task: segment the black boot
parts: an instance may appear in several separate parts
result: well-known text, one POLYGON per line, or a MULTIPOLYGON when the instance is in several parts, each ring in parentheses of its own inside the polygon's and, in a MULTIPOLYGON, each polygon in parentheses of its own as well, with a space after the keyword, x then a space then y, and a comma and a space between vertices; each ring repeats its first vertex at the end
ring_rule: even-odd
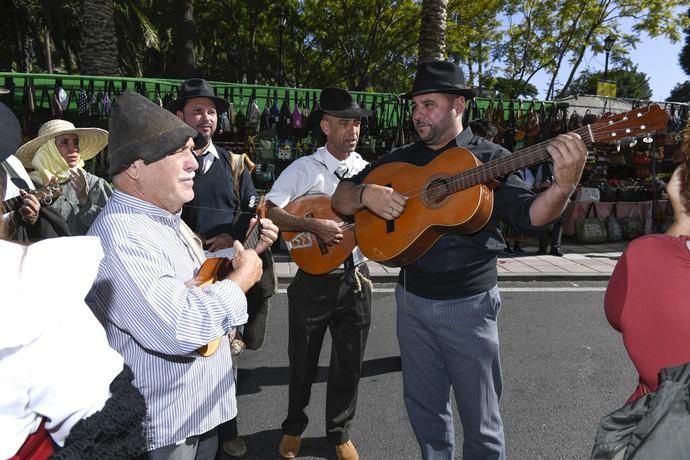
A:
POLYGON ((550 254, 554 256, 561 257, 565 256, 564 255, 560 250, 560 248, 559 246, 555 246, 551 248, 550 254))

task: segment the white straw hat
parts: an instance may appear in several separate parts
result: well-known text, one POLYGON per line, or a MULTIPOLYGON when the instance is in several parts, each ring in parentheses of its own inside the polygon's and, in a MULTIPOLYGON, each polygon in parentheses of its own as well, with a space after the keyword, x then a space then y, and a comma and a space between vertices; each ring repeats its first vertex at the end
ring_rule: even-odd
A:
POLYGON ((16 155, 25 167, 31 168, 32 160, 37 150, 48 141, 53 141, 56 137, 66 134, 76 134, 79 138, 79 146, 80 158, 85 161, 91 159, 104 149, 108 142, 108 131, 98 128, 76 128, 71 122, 60 119, 54 119, 43 124, 40 128, 37 137, 25 143, 17 149, 16 155))

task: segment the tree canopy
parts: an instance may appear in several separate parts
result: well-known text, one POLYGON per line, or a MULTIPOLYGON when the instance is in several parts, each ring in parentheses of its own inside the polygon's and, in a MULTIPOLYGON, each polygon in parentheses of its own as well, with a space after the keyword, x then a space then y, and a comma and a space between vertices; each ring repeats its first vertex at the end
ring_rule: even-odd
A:
POLYGON ((534 94, 532 80, 540 70, 552 76, 545 97, 549 99, 571 93, 586 52, 602 53, 604 38, 615 35, 614 62, 625 63, 627 51, 638 42, 640 33, 678 40, 690 24, 690 15, 677 13, 679 7, 687 7, 687 0, 478 0, 471 2, 456 0, 255 0, 248 2, 244 0, 66 0, 54 3, 48 0, 5 0, 5 13, 0 19, 5 33, 0 38, 0 69, 7 71, 83 73, 85 69, 117 69, 125 76, 180 78, 196 75, 215 80, 301 87, 345 86, 357 90, 399 92, 408 91, 418 55, 437 52, 444 42, 447 58, 462 64, 470 85, 486 88, 501 80, 504 92, 509 81, 511 93, 524 96, 534 94), (445 10, 445 28, 428 26, 421 32, 423 7, 432 12, 432 18, 443 20, 440 11, 445 10), (105 51, 105 45, 92 45, 88 43, 117 44, 116 51, 105 51), (570 69, 565 82, 556 80, 563 69, 570 69), (430 51, 420 50, 420 43, 431 43, 430 51), (88 20, 82 17, 86 2, 90 11, 88 20), (623 22, 633 23, 631 30, 623 30, 623 22), (102 59, 116 52, 115 60, 102 59), (112 17, 114 30, 106 29, 112 17), (98 29, 89 35, 83 28, 98 29))

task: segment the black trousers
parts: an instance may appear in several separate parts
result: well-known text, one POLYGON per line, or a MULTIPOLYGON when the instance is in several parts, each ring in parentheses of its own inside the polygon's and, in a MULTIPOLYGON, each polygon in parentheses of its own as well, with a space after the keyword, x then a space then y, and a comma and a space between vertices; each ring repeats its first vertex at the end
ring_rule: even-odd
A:
POLYGON ((361 375, 363 358, 371 320, 371 285, 361 277, 368 277, 369 271, 365 264, 361 264, 357 270, 362 274, 356 274, 353 268, 343 273, 334 273, 318 276, 310 275, 299 270, 288 288, 289 314, 289 395, 288 414, 282 425, 283 433, 295 436, 301 435, 309 422, 305 410, 311 397, 311 387, 317 377, 319 356, 326 330, 330 330, 332 345, 327 386, 326 409, 326 434, 329 442, 337 446, 349 440, 349 427, 355 414, 358 386, 361 375))

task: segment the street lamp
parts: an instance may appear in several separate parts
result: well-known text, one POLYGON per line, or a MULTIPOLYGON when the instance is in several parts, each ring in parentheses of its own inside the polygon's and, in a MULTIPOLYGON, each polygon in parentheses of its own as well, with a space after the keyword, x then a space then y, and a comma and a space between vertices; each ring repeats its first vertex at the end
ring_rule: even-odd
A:
POLYGON ((613 35, 608 35, 604 41, 605 59, 604 80, 607 80, 608 76, 608 71, 609 55, 611 51, 616 40, 616 37, 613 35))
POLYGON ((285 12, 281 9, 279 19, 279 68, 278 83, 280 87, 284 86, 283 77, 283 61, 282 63, 283 55, 283 34, 286 27, 287 19, 285 12))

